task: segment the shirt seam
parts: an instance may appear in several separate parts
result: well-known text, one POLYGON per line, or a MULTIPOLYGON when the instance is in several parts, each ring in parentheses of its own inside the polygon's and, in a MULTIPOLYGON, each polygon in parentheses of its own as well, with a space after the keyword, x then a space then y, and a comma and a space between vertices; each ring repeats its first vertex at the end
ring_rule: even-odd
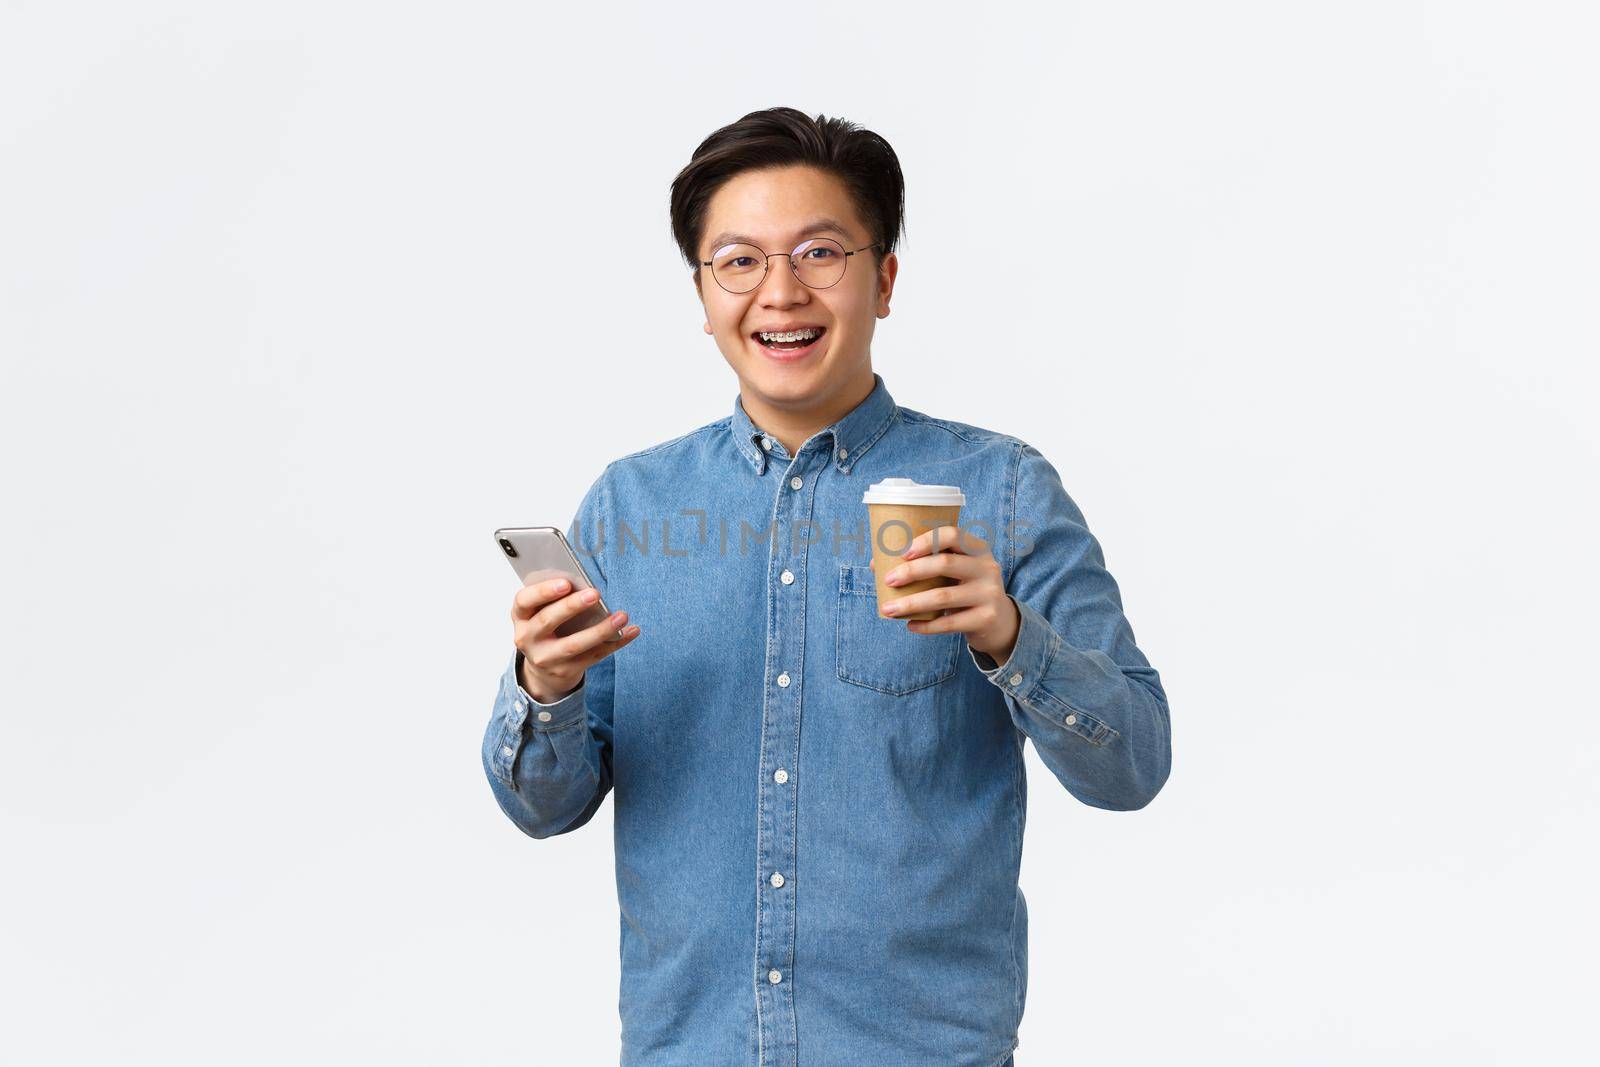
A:
POLYGON ((1015 531, 1016 505, 1019 487, 1021 459, 1026 445, 1018 441, 1015 447, 1007 477, 1007 494, 1009 498, 1007 518, 1005 557, 1005 566, 1008 572, 1004 577, 1004 583, 1009 594, 1016 570, 1015 547, 1015 531))
POLYGON ((659 443, 618 457, 608 463, 608 468, 629 460, 647 457, 655 453, 684 442, 713 430, 730 428, 732 416, 724 416, 716 420, 659 443))
POLYGON ((908 421, 915 422, 945 430, 969 444, 982 444, 985 440, 994 441, 1023 443, 1013 435, 980 427, 969 427, 976 432, 970 433, 951 421, 913 409, 900 406, 897 411, 904 414, 908 421))

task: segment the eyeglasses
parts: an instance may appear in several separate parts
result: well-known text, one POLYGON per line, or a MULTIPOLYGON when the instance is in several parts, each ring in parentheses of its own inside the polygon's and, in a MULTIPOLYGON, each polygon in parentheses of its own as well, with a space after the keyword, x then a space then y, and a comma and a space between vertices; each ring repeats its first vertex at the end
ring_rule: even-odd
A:
POLYGON ((767 253, 753 245, 740 243, 726 245, 716 251, 711 260, 701 262, 701 266, 710 266, 715 280, 721 288, 735 295, 751 292, 764 282, 772 255, 787 255, 795 275, 803 284, 815 289, 825 289, 835 284, 843 277, 850 256, 877 246, 877 242, 849 252, 836 241, 824 237, 804 241, 790 253, 767 253))

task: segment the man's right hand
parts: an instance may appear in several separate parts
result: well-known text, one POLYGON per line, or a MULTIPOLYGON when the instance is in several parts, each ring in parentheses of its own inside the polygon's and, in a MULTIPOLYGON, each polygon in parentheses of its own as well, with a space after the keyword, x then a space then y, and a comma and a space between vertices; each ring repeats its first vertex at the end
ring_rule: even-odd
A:
POLYGON ((552 579, 524 585, 514 596, 511 614, 514 626, 514 645, 522 652, 521 685, 537 702, 552 703, 576 690, 587 668, 629 643, 639 632, 638 626, 625 626, 626 612, 615 612, 608 620, 564 637, 556 637, 553 632, 562 624, 591 606, 599 597, 593 589, 574 591, 567 579, 552 579), (620 629, 624 637, 615 636, 620 629))

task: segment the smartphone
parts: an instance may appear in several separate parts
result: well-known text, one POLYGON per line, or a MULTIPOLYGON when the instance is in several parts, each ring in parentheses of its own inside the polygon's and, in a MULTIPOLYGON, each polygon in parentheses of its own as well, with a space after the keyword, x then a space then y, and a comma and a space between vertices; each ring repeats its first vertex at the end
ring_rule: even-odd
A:
MULTIPOLYGON (((551 526, 522 527, 495 530, 494 536, 501 550, 525 585, 563 577, 572 583, 572 592, 594 587, 569 543, 558 528, 551 526)), ((604 622, 610 617, 611 612, 602 599, 558 626, 554 634, 563 637, 604 622)), ((618 629, 616 636, 622 640, 623 634, 618 629)))

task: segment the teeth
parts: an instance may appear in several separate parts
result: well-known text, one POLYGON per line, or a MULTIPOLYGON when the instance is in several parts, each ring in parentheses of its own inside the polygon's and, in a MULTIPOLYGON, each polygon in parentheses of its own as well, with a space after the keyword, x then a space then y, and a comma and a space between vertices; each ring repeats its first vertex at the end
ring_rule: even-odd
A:
POLYGON ((763 341, 772 342, 791 342, 815 339, 821 332, 813 328, 808 328, 797 331, 774 333, 762 333, 758 335, 763 341))

